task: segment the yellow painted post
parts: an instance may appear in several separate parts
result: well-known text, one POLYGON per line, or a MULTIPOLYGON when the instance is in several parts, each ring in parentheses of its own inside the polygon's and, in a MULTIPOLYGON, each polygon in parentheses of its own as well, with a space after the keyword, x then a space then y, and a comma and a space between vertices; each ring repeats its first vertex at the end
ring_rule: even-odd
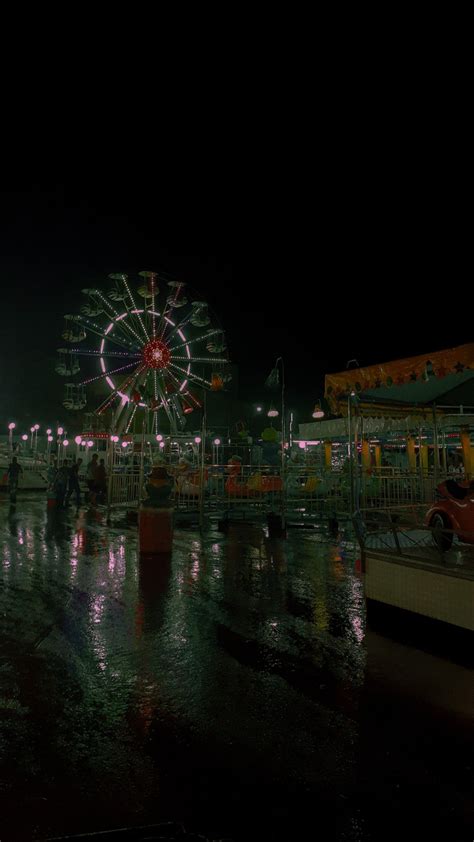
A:
POLYGON ((460 432, 460 439, 462 448, 464 469, 464 474, 467 479, 470 479, 472 471, 472 451, 470 441, 470 434, 469 427, 463 426, 460 432))
POLYGON ((428 445, 422 443, 421 448, 421 464, 424 475, 428 473, 428 445))
POLYGON ((377 468, 381 468, 382 458, 381 446, 382 445, 378 444, 375 447, 375 464, 377 468))
POLYGON ((330 470, 332 466, 332 441, 324 441, 325 457, 325 466, 327 470, 330 470))
POLYGON ((367 438, 363 438, 362 443, 362 448, 361 452, 362 460, 362 465, 365 470, 369 469, 371 466, 371 461, 369 441, 367 438))
POLYGON ((406 440, 407 455, 409 468, 410 472, 416 473, 416 462, 415 443, 415 438, 409 435, 406 440))

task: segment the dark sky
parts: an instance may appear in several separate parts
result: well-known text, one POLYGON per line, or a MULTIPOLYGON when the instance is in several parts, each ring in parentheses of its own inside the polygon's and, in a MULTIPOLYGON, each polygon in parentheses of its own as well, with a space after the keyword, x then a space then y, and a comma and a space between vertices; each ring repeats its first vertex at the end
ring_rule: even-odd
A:
POLYGON ((226 330, 232 360, 240 366, 240 395, 256 399, 277 354, 284 356, 290 401, 308 407, 322 394, 324 372, 343 369, 353 357, 362 365, 472 341, 472 283, 469 251, 471 235, 456 196, 456 173, 433 176, 429 166, 405 167, 406 160, 345 156, 343 143, 329 159, 291 148, 285 161, 279 155, 264 159, 264 147, 243 159, 238 150, 189 162, 183 170, 179 159, 142 161, 137 147, 126 158, 90 165, 69 160, 50 174, 37 160, 29 173, 14 174, 1 193, 0 268, 2 298, 0 387, 2 398, 1 419, 49 420, 54 404, 59 418, 62 384, 54 374, 55 350, 61 344, 62 314, 78 310, 81 288, 93 284, 108 287, 107 273, 150 268, 177 276, 201 292, 218 314, 226 330))

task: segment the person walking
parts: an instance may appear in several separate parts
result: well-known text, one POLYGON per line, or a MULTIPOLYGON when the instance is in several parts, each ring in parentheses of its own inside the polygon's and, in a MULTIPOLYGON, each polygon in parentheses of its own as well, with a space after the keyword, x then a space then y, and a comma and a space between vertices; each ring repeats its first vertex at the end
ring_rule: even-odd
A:
POLYGON ((68 482, 68 488, 65 500, 65 505, 68 505, 73 492, 75 494, 77 507, 79 507, 81 503, 79 477, 80 467, 82 463, 82 459, 79 459, 73 462, 69 469, 68 482))
POLYGON ((18 462, 16 456, 14 456, 10 464, 7 472, 8 478, 8 485, 10 497, 10 501, 13 503, 16 502, 16 494, 19 480, 19 476, 24 472, 21 466, 18 462))

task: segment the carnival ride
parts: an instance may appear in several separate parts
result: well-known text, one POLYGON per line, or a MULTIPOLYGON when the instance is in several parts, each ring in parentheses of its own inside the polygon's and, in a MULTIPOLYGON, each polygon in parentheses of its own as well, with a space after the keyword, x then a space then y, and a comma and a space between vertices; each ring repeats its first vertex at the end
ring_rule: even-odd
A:
POLYGON ((122 273, 108 275, 114 284, 107 294, 96 288, 83 289, 86 302, 76 315, 66 314, 62 337, 68 345, 58 349, 59 358, 55 373, 66 379, 63 405, 67 410, 80 411, 91 405, 87 389, 95 384, 103 385, 107 393, 95 409, 97 416, 113 409, 113 420, 109 425, 116 433, 128 433, 139 413, 144 415, 146 431, 157 433, 161 425, 159 414, 163 414, 168 418, 170 433, 185 428, 186 416, 202 406, 205 391, 221 391, 231 378, 224 332, 206 302, 197 298, 181 281, 171 280, 151 271, 141 271, 136 286, 122 273), (81 372, 83 364, 87 369, 91 363, 99 367, 99 374, 81 372))

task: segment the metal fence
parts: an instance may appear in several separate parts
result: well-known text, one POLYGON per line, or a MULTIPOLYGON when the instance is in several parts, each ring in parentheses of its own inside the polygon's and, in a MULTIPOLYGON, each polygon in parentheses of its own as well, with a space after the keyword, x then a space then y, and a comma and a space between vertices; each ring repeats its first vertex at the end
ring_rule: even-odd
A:
MULTIPOLYGON (((257 466, 236 461, 230 464, 167 464, 167 470, 174 480, 173 503, 178 510, 220 511, 231 512, 279 513, 292 517, 319 517, 335 515, 348 515, 357 508, 367 515, 377 510, 389 511, 427 506, 433 500, 436 486, 445 477, 416 474, 394 468, 367 471, 357 470, 352 478, 353 498, 351 502, 351 481, 348 472, 325 470, 318 466, 288 464, 282 473, 281 467, 257 466)), ((151 470, 152 465, 135 463, 128 468, 114 466, 108 482, 108 506, 136 505, 146 496, 145 487, 147 475, 151 470)))

